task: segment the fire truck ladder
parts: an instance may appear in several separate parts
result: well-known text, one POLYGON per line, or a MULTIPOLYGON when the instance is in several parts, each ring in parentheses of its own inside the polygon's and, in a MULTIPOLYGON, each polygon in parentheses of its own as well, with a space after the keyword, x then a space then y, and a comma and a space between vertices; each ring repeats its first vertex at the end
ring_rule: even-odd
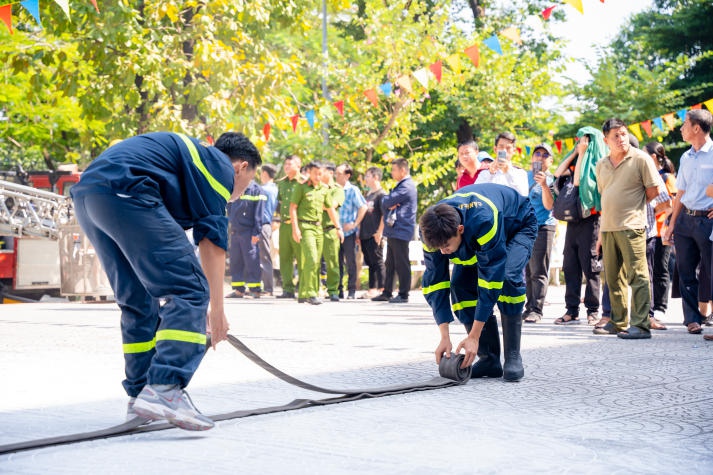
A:
POLYGON ((28 236, 42 237, 57 240, 59 236, 59 229, 61 225, 70 223, 72 216, 71 200, 67 197, 54 193, 22 185, 0 180, 0 235, 8 235, 17 237, 28 236))

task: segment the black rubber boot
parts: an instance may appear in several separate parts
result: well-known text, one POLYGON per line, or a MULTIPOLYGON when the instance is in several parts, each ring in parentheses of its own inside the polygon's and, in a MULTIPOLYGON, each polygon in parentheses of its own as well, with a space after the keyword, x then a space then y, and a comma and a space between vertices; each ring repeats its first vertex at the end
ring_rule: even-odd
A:
POLYGON ((502 315, 502 323, 504 354, 503 379, 507 381, 518 381, 524 377, 524 370, 520 353, 520 346, 522 322, 520 315, 502 315))
MULTIPOLYGON (((472 365, 471 378, 480 378, 484 377, 495 378, 499 378, 503 376, 503 371, 500 360, 500 340, 498 331, 497 320, 492 314, 485 324, 480 336, 477 354, 479 359, 472 365)), ((469 334, 473 324, 464 324, 466 330, 469 334)))

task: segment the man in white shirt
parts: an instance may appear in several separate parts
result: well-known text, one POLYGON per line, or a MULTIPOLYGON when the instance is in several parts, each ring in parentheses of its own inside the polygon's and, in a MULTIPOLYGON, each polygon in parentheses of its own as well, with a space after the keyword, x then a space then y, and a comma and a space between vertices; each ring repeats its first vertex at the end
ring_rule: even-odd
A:
POLYGON ((478 176, 475 182, 476 184, 489 183, 500 184, 514 189, 523 196, 528 196, 529 189, 527 173, 524 169, 514 166, 511 160, 515 153, 516 149, 515 145, 516 139, 515 135, 510 132, 502 132, 496 137, 494 150, 496 155, 495 160, 491 163, 488 171, 482 171, 478 176))

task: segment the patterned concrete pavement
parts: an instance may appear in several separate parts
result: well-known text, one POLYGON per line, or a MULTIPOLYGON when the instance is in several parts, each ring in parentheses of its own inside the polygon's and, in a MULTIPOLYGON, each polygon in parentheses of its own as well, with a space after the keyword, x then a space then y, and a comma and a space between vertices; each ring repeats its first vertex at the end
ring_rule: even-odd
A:
MULTIPOLYGON (((527 377, 519 383, 477 379, 462 386, 220 422, 212 432, 192 433, 176 429, 68 445, 0 456, 0 473, 36 474, 193 472, 228 473, 348 474, 353 473, 425 474, 440 473, 713 473, 713 368, 713 343, 688 334, 681 324, 680 301, 675 299, 665 321, 670 330, 657 332, 652 340, 626 341, 611 336, 593 336, 587 323, 564 327, 551 324, 563 311, 563 287, 551 287, 544 322, 524 326, 523 351, 527 377)), ((3 305, 0 315, 0 368, 4 380, 0 403, 0 444, 103 428, 123 421, 126 399, 121 388, 122 364, 117 308, 112 304, 46 304, 3 305)), ((438 374, 432 352, 438 341, 437 329, 421 296, 415 292, 407 305, 345 300, 316 307, 273 299, 229 301, 227 308, 233 334, 277 367, 303 380, 329 387, 370 387, 425 380, 438 374)), ((270 376, 223 342, 216 352, 210 351, 188 389, 196 405, 206 414, 284 404, 296 398, 322 398, 326 396, 294 388, 270 376)), ((451 325, 455 345, 464 334, 460 325, 451 325)))

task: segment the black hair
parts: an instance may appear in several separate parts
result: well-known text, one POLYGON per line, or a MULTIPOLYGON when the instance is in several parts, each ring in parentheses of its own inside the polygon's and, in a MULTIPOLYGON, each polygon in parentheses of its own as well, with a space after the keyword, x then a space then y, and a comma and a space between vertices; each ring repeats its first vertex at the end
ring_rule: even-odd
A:
POLYGON ((457 145, 457 150, 460 150, 461 147, 468 146, 472 147, 477 152, 479 151, 479 147, 477 143, 473 140, 467 140, 463 142, 462 142, 457 145))
POLYGON ((353 174, 353 170, 351 166, 347 163, 344 163, 340 164, 340 167, 343 167, 345 175, 350 179, 353 174))
POLYGON ((501 132, 496 136, 495 140, 494 145, 497 146, 497 144, 500 139, 504 139, 509 141, 514 145, 516 142, 516 138, 514 134, 510 132, 501 132))
POLYGON ((366 170, 366 173, 368 173, 374 176, 377 180, 381 181, 383 177, 383 171, 378 167, 371 167, 366 170))
POLYGON ((239 161, 243 161, 247 162, 250 169, 256 169, 258 165, 262 165, 262 160, 259 152, 255 146, 244 134, 236 132, 225 132, 216 141, 214 146, 229 157, 232 162, 239 161))
POLYGON ((322 164, 316 161, 310 161, 303 167, 305 172, 309 172, 311 169, 316 168, 322 168, 322 164))
POLYGON ((404 158, 397 158, 391 162, 393 166, 394 164, 398 167, 403 170, 409 171, 409 165, 408 161, 404 158))
POLYGON ((709 111, 704 109, 694 109, 687 112, 687 117, 689 121, 700 126, 701 130, 706 134, 710 133, 713 122, 713 117, 709 111))
POLYGON ((336 170, 336 165, 332 162, 322 162, 322 166, 323 168, 332 172, 335 172, 336 170))
POLYGON ((457 235, 458 231, 458 226, 461 225, 461 216, 455 208, 447 204, 443 203, 429 207, 421 217, 419 223, 421 235, 424 243, 428 248, 435 249, 439 249, 445 246, 450 239, 457 235))
POLYGON ((673 164, 670 159, 666 155, 664 146, 658 142, 654 141, 646 144, 645 147, 645 151, 650 155, 654 155, 658 163, 666 173, 674 173, 675 169, 673 164))
POLYGON ((267 163, 262 165, 261 170, 266 173, 269 177, 270 179, 274 179, 277 173, 277 168, 275 165, 267 163))
POLYGON ((613 129, 618 129, 622 127, 626 127, 626 123, 622 120, 617 118, 610 118, 605 121, 602 126, 602 131, 605 136, 613 129))

